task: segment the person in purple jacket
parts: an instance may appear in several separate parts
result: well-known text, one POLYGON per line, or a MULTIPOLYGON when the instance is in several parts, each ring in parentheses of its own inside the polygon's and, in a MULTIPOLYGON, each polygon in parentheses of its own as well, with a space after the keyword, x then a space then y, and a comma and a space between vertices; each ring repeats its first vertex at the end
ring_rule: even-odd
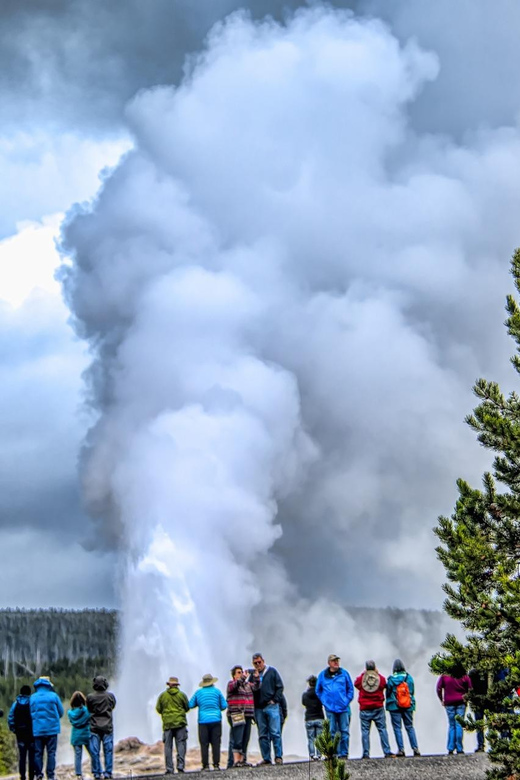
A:
POLYGON ((448 719, 448 732, 447 745, 448 755, 464 753, 463 746, 463 727, 457 720, 457 716, 465 717, 466 707, 466 695, 473 686, 469 677, 462 666, 459 665, 453 669, 452 675, 441 675, 436 686, 437 694, 446 711, 448 719))

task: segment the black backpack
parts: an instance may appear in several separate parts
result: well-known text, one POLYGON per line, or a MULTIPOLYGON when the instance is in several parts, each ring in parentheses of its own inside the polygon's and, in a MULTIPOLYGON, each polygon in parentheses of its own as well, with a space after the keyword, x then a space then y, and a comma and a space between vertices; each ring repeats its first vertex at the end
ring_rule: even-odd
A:
POLYGON ((13 712, 14 724, 14 730, 16 734, 22 734, 26 736, 32 736, 32 720, 29 700, 25 703, 17 702, 13 712))

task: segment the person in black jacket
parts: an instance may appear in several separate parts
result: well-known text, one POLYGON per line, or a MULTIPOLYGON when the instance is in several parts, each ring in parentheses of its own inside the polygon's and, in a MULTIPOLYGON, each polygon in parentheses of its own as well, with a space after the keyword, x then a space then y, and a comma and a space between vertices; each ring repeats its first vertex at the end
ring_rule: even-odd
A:
POLYGON ((271 764, 271 742, 274 750, 275 764, 283 764, 283 753, 281 731, 281 709, 284 686, 280 675, 274 667, 267 666, 261 654, 256 652, 252 658, 254 669, 251 677, 260 681, 258 689, 254 691, 255 719, 258 728, 259 742, 263 764, 271 764))
POLYGON ((108 681, 102 676, 96 676, 93 680, 93 691, 87 695, 87 708, 91 714, 90 723, 90 751, 92 762, 92 770, 95 780, 108 779, 112 778, 113 762, 113 719, 112 712, 116 705, 116 699, 113 693, 108 691, 108 681), (100 752, 101 742, 103 746, 105 770, 102 770, 100 752))
MULTIPOLYGON (((483 672, 476 668, 472 668, 468 674, 472 683, 472 692, 477 699, 473 699, 472 706, 474 713, 474 719, 480 721, 484 721, 484 705, 482 699, 488 694, 488 684, 487 673, 483 672)), ((477 747, 475 752, 485 752, 485 738, 484 729, 481 728, 476 730, 477 742, 477 747)))
POLYGON ((26 768, 28 762, 29 780, 33 780, 35 772, 34 760, 35 750, 30 704, 31 688, 27 685, 23 685, 20 690, 20 693, 11 707, 8 717, 8 724, 9 728, 16 736, 19 755, 19 772, 21 780, 26 780, 26 768))
POLYGON ((320 753, 315 744, 315 740, 323 730, 324 716, 323 708, 321 702, 316 693, 315 689, 317 678, 314 674, 307 678, 308 688, 302 695, 302 704, 305 708, 305 724, 307 733, 309 757, 312 760, 320 760, 320 753))

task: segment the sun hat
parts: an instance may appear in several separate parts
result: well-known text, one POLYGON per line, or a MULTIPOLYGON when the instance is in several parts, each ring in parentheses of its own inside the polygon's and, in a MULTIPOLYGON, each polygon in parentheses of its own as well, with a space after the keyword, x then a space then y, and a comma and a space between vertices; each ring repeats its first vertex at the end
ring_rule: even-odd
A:
POLYGON ((199 683, 199 687, 208 687, 214 684, 218 681, 218 678, 213 677, 212 674, 208 673, 203 675, 201 682, 199 683))
POLYGON ((179 686, 179 679, 176 677, 170 677, 166 683, 166 685, 171 686, 179 686))

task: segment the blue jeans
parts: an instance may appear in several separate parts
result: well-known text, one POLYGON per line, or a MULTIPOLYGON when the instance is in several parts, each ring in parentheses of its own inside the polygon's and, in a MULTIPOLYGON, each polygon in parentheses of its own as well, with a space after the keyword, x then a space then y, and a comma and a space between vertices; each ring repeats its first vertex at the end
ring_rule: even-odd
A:
POLYGON ((56 754, 58 737, 56 733, 55 735, 46 735, 35 737, 35 753, 34 760, 35 772, 37 777, 43 777, 43 759, 44 751, 46 748, 47 754, 46 773, 48 780, 54 780, 56 763, 56 754))
POLYGON ((348 710, 340 713, 335 713, 326 709, 326 716, 329 721, 330 725, 331 736, 334 738, 335 734, 339 731, 341 735, 338 750, 338 756, 341 758, 348 758, 349 744, 349 734, 350 720, 351 714, 349 708, 348 710))
POLYGON ((385 755, 392 755, 387 733, 385 712, 383 707, 370 710, 360 710, 359 716, 360 716, 363 757, 369 757, 370 753, 370 733, 371 723, 374 722, 379 733, 382 748, 385 755))
POLYGON ((281 719, 280 708, 278 704, 269 705, 263 709, 255 709, 255 720, 257 724, 259 737, 259 745, 263 761, 271 761, 271 741, 273 745, 275 758, 282 758, 283 752, 281 734, 281 719))
POLYGON ((455 750, 458 752, 463 752, 463 729, 459 722, 456 719, 456 715, 464 717, 466 708, 465 704, 458 705, 446 705, 445 707, 447 714, 449 727, 448 730, 447 749, 449 752, 455 750))
MULTIPOLYGON (((485 747, 485 740, 484 729, 477 729, 476 733, 477 741, 477 748, 482 751, 485 747)), ((474 709, 474 720, 484 720, 484 710, 474 709)))
POLYGON ((320 719, 313 720, 305 721, 305 725, 307 733, 308 747, 309 757, 319 757, 320 753, 315 744, 316 737, 317 737, 322 733, 324 720, 320 719))
POLYGON ((74 745, 74 758, 75 774, 81 776, 82 774, 82 756, 83 746, 90 755, 89 745, 74 745))
POLYGON ((412 750, 418 750, 418 744, 415 730, 413 724, 413 712, 411 708, 405 709, 401 709, 394 711, 389 711, 390 716, 398 751, 404 752, 404 744, 402 732, 402 725, 404 724, 412 750))
POLYGON ((113 768, 113 734, 105 734, 91 733, 90 742, 90 752, 92 763, 92 771, 94 778, 111 777, 113 768), (102 741, 104 756, 105 770, 103 773, 100 757, 100 751, 102 741))

